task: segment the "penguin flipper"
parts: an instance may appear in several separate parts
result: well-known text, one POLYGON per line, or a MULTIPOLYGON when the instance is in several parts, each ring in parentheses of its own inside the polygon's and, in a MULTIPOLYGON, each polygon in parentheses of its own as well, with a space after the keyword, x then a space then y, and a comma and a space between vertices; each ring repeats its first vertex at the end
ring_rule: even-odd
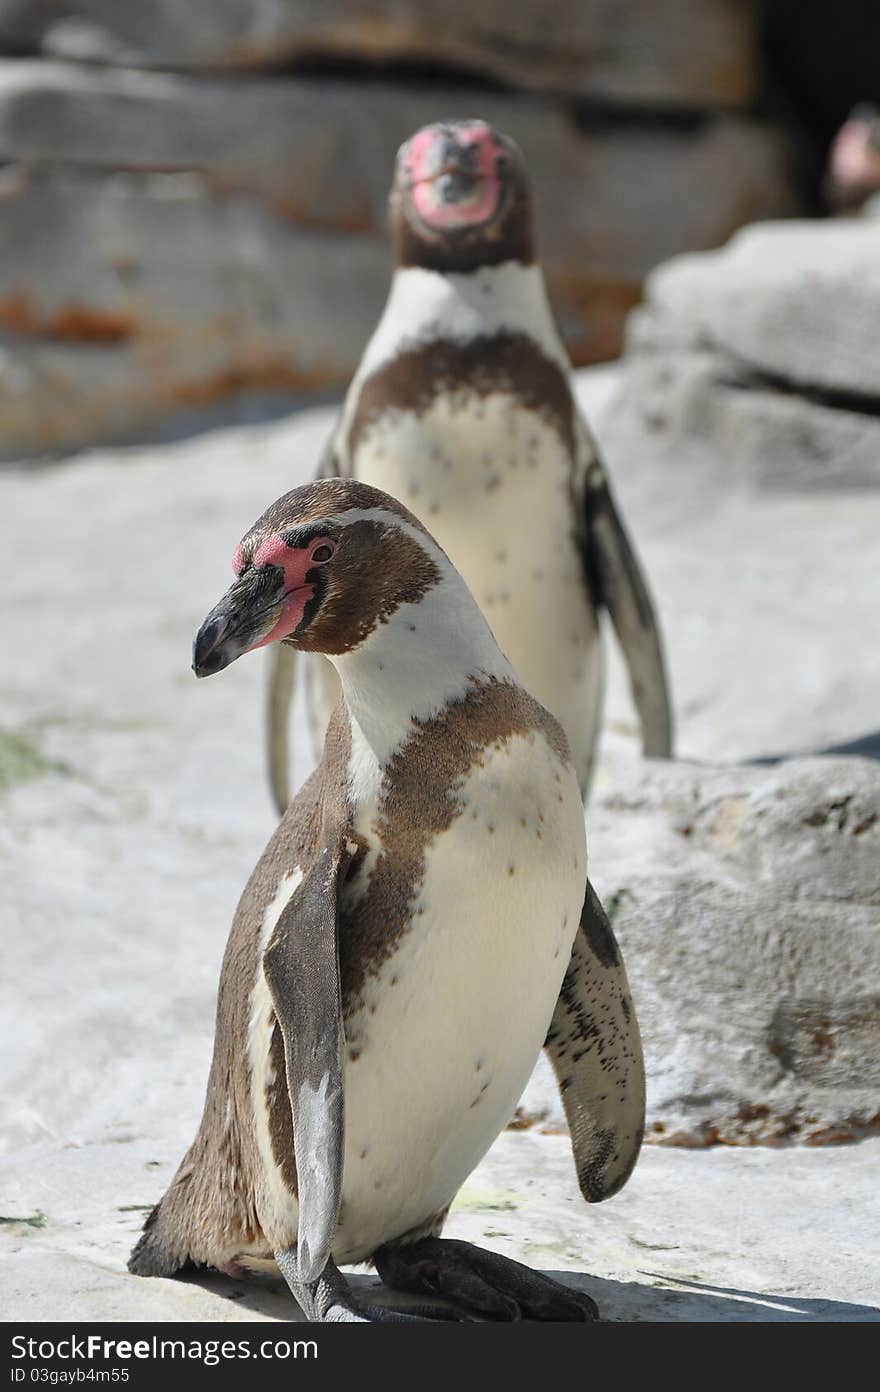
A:
POLYGON ((343 837, 325 841, 308 873, 282 911, 263 956, 263 969, 283 1038, 288 1090, 292 1114, 299 1208, 297 1262, 302 1282, 315 1280, 325 1268, 337 1223, 341 1195, 343 1158, 343 1101, 342 1058, 344 1045, 338 951, 338 897, 348 860, 343 837))
POLYGON ((671 757, 673 752, 673 725, 672 706, 661 633, 653 603, 636 555, 612 495, 606 473, 591 442, 592 459, 587 469, 583 508, 584 526, 582 546, 585 570, 595 587, 597 600, 607 608, 627 663, 632 693, 641 723, 643 751, 646 756, 671 757))
POLYGON ((643 1135, 645 1112, 645 1082, 641 1038, 623 962, 612 930, 598 898, 588 880, 583 910, 570 961, 544 1046, 556 1073, 570 1130, 579 1185, 586 1202, 598 1202, 613 1195, 624 1185, 636 1163, 643 1135))

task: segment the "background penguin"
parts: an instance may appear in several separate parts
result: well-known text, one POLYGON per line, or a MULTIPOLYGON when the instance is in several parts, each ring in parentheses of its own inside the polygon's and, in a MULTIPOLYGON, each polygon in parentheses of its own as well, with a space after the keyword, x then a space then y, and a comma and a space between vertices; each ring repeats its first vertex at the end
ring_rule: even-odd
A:
MULTIPOLYGON (((385 310, 355 375, 319 472, 361 479, 398 497, 430 527, 466 581, 524 686, 554 714, 566 731, 583 793, 588 787, 601 713, 603 669, 597 610, 607 607, 627 661, 646 755, 670 756, 673 726, 661 641, 647 588, 609 488, 605 471, 572 393, 569 360, 552 315, 541 269, 534 261, 530 186, 522 156, 515 144, 479 120, 440 123, 421 129, 399 150, 391 195, 391 219, 397 266, 385 310)), ((280 647, 273 654, 269 685, 268 724, 270 781, 280 811, 288 801, 287 725, 293 682, 293 654, 280 647)), ((307 666, 308 714, 317 751, 339 691, 332 667, 318 659, 307 666)))
POLYGON ((855 107, 837 133, 830 148, 824 188, 826 199, 832 211, 844 215, 880 218, 880 109, 872 103, 862 102, 855 107))
POLYGON ((372 1260, 391 1287, 451 1298, 487 1318, 591 1319, 596 1309, 588 1298, 499 1255, 438 1236, 454 1194, 508 1120, 545 1040, 562 1086, 582 1192, 592 1202, 614 1193, 626 1181, 637 1157, 645 1115, 641 1043, 624 971, 611 930, 587 881, 582 803, 559 723, 523 690, 459 574, 415 517, 388 496, 357 482, 331 479, 296 489, 270 508, 235 549, 235 582, 202 625, 193 648, 197 676, 218 672, 246 651, 285 638, 304 651, 328 653, 343 683, 320 765, 291 804, 251 877, 236 912, 221 974, 214 1053, 201 1128, 164 1197, 151 1214, 129 1263, 137 1275, 170 1275, 192 1262, 228 1269, 274 1257, 310 1319, 389 1319, 389 1311, 358 1307, 334 1263, 372 1260))

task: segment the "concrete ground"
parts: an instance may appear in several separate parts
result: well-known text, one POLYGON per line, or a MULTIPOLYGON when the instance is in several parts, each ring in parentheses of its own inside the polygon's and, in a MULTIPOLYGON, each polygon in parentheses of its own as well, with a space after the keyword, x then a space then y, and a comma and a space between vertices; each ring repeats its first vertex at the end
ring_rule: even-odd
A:
MULTIPOLYGON (((162 1191, 197 1123, 209 1061, 218 968, 235 901, 274 822, 261 766, 262 659, 243 660, 213 681, 195 682, 188 667, 191 635, 229 581, 232 547, 270 500, 310 475, 333 412, 312 409, 284 422, 216 431, 162 446, 94 451, 67 462, 0 472, 0 544, 4 557, 4 664, 0 679, 0 872, 5 944, 0 1239, 7 1319, 288 1319, 293 1305, 274 1280, 143 1281, 126 1274, 125 1260, 145 1213, 162 1191)), ((567 1137, 533 1130, 504 1132, 461 1193, 448 1228, 583 1284, 611 1320, 880 1320, 878 1140, 822 1149, 645 1149, 630 1185, 610 1203, 589 1210, 578 1197, 567 1137)), ((875 739, 880 652, 867 598, 875 589, 880 496, 867 490, 755 496, 652 475, 637 459, 611 457, 613 475, 663 613, 679 714, 679 753, 719 761, 875 739)), ((637 757, 633 716, 615 663, 600 781, 637 757)), ((598 410, 612 378, 589 373, 583 389, 598 410)), ((601 868, 604 830, 591 840, 591 863, 601 868)), ((310 764, 300 737, 297 783, 310 764)))

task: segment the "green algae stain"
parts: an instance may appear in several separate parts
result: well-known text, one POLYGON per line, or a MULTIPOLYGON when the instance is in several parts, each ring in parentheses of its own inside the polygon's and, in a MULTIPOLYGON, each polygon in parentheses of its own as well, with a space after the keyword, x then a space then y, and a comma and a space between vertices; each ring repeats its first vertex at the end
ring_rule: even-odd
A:
POLYGON ((17 1225, 25 1225, 32 1228, 43 1228, 46 1223, 46 1215, 38 1209, 37 1212, 31 1215, 19 1217, 0 1215, 0 1224, 17 1225))
POLYGON ((502 1190, 479 1190, 466 1187, 459 1192, 452 1205, 453 1210, 464 1210, 513 1211, 519 1207, 518 1196, 510 1191, 502 1190))
POLYGON ((613 927, 614 923, 625 900, 630 899, 634 897, 628 888, 622 887, 610 895, 606 901, 604 906, 609 926, 613 927))
POLYGON ((32 738, 0 727, 0 792, 16 784, 51 774, 68 774, 72 771, 64 763, 46 758, 32 738))

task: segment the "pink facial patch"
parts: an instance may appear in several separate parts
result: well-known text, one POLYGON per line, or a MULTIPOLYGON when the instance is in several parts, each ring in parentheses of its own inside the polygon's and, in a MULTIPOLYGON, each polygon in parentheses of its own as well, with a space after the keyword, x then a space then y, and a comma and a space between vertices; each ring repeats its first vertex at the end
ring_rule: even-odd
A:
POLYGON ((484 122, 475 122, 456 130, 455 141, 460 147, 474 147, 478 155, 473 169, 473 192, 457 202, 445 202, 437 182, 445 174, 462 173, 452 159, 446 164, 444 152, 448 138, 441 129, 428 127, 420 131, 412 138, 407 162, 413 183, 412 198, 419 215, 426 223, 439 229, 476 225, 487 221, 494 213, 499 201, 501 185, 496 169, 498 145, 494 134, 484 122))
POLYGON ((852 117, 842 126, 834 140, 830 159, 832 175, 843 186, 867 186, 880 185, 880 153, 872 147, 867 123, 852 117))
POLYGON ((253 556, 253 565, 257 570, 268 564, 279 567, 284 573, 285 596, 279 617, 272 629, 252 646, 249 651, 282 639, 293 633, 301 621, 307 604, 314 594, 314 586, 305 582, 307 572, 322 561, 315 561, 313 556, 323 548, 329 548, 332 556, 336 549, 336 543, 329 537, 313 537, 305 547, 291 547, 277 534, 264 541, 253 556))
POLYGON ((256 649, 289 636, 295 631, 302 619, 305 608, 313 593, 313 586, 304 586, 286 596, 277 622, 265 636, 252 644, 248 651, 252 651, 256 649))

